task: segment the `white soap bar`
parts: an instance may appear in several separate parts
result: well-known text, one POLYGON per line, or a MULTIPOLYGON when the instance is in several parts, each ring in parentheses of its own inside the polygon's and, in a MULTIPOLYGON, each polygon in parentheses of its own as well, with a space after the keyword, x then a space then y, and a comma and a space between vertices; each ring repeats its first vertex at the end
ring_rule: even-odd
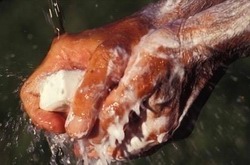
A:
POLYGON ((74 70, 70 71, 66 70, 61 70, 57 72, 50 75, 43 80, 40 85, 40 101, 39 105, 41 109, 48 111, 59 111, 64 110, 61 108, 60 107, 65 105, 72 101, 72 99, 74 96, 76 91, 83 79, 84 73, 84 71, 78 70, 74 70))

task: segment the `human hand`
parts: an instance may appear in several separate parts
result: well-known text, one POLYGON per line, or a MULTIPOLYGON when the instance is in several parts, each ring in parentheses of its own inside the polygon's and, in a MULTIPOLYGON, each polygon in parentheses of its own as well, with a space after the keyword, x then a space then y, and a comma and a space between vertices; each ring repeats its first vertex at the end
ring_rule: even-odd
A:
MULTIPOLYGON (((167 10, 153 22, 147 12, 142 12, 126 19, 102 28, 84 32, 77 35, 63 35, 54 41, 46 58, 42 64, 25 83, 21 91, 21 96, 25 110, 37 126, 53 132, 60 133, 67 132, 70 136, 81 140, 86 146, 89 157, 99 157, 98 149, 102 144, 105 154, 114 159, 118 159, 141 153, 168 140, 179 126, 190 107, 197 98, 202 90, 216 73, 219 67, 226 64, 240 55, 232 52, 235 48, 239 48, 238 52, 248 51, 250 38, 249 33, 249 1, 236 2, 227 1, 206 10, 202 8, 197 11, 187 7, 188 3, 180 2, 183 8, 182 12, 175 15, 167 10), (73 98, 69 99, 66 106, 55 107, 61 112, 49 112, 42 110, 39 105, 41 93, 39 87, 42 80, 61 70, 80 70, 84 72, 83 78, 73 98), (194 17, 187 18, 189 14, 194 17)), ((145 11, 157 8, 163 11, 165 1, 149 7, 145 11)), ((213 1, 214 5, 221 1, 213 1)), ((197 1, 197 5, 204 4, 197 1)), ((177 10, 177 7, 170 11, 177 10)))

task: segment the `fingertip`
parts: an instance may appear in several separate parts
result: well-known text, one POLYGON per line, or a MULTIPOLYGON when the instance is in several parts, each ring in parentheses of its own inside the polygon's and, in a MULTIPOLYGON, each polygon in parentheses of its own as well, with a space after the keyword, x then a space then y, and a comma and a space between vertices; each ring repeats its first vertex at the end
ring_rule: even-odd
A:
POLYGON ((81 139, 81 140, 76 141, 73 146, 73 150, 74 154, 77 158, 87 157, 91 159, 97 159, 99 158, 98 154, 95 149, 95 147, 87 142, 88 143, 85 143, 86 141, 81 139), (82 146, 82 145, 84 142, 84 146, 82 146), (84 152, 83 150, 84 148, 84 152))
POLYGON ((85 119, 82 117, 77 116, 70 112, 65 123, 65 128, 67 133, 70 137, 79 139, 84 137, 87 136, 92 128, 93 122, 91 119, 85 119))
POLYGON ((22 102, 22 106, 25 111, 31 119, 32 123, 36 125, 38 127, 47 131, 57 133, 65 133, 64 122, 65 124, 65 115, 64 113, 52 112, 45 111, 43 110, 38 106, 39 102, 38 96, 29 92, 28 89, 29 89, 26 84, 21 88, 20 95, 22 102))
POLYGON ((61 133, 65 133, 65 129, 64 125, 65 121, 65 117, 61 114, 56 112, 47 112, 40 109, 38 109, 37 111, 36 109, 36 114, 29 114, 31 118, 31 121, 38 127, 47 131, 60 134, 61 133))

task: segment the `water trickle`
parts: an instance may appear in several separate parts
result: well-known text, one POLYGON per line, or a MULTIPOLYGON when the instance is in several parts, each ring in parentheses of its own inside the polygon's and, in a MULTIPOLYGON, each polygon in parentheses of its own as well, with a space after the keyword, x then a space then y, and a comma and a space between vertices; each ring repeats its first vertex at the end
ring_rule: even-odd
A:
POLYGON ((98 154, 99 158, 97 159, 89 158, 88 155, 89 151, 90 153, 90 149, 86 147, 85 141, 83 140, 74 140, 71 138, 66 134, 61 134, 59 135, 51 133, 45 133, 45 136, 47 140, 51 153, 50 164, 53 165, 62 164, 67 165, 71 164, 82 165, 87 165, 91 164, 96 165, 107 165, 111 163, 111 161, 105 156, 103 152, 106 150, 105 146, 97 145, 94 150, 99 153, 98 154), (74 155, 76 154, 77 156, 74 155))
POLYGON ((52 156, 51 154, 50 164, 66 164, 64 165, 71 164, 75 164, 74 156, 72 150, 72 143, 68 135, 64 134, 57 135, 55 134, 49 133, 45 133, 45 136, 49 145, 51 152, 52 156))

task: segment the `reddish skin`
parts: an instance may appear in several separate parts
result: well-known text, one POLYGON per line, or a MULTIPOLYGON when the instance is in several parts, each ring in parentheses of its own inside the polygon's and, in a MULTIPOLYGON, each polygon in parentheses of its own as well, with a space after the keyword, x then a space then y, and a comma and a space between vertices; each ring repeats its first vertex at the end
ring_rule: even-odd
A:
POLYGON ((70 70, 75 69, 79 69, 84 70, 88 65, 88 60, 90 57, 90 55, 99 43, 101 39, 100 34, 97 36, 92 36, 91 38, 87 38, 92 31, 87 32, 77 35, 71 35, 65 34, 59 38, 55 38, 51 46, 51 48, 46 57, 42 63, 28 79, 24 84, 21 89, 20 94, 23 104, 25 110, 28 114, 35 125, 45 130, 57 133, 65 133, 65 128, 64 126, 66 118, 65 119, 65 114, 54 112, 49 112, 39 109, 39 92, 37 91, 37 87, 40 79, 49 74, 51 74, 62 69, 66 69, 70 70), (86 47, 82 47, 82 45, 86 45, 86 47), (75 49, 71 49, 72 46, 75 49))
MULTIPOLYGON (((113 54, 109 51, 117 46, 122 48, 129 54, 131 53, 131 49, 147 31, 148 30, 148 26, 146 21, 138 18, 130 18, 112 25, 105 28, 104 27, 104 31, 108 31, 113 36, 110 36, 103 42, 99 45, 93 53, 90 59, 88 68, 86 70, 85 77, 82 83, 78 89, 76 93, 74 101, 72 106, 73 108, 73 113, 76 115, 67 127, 67 133, 73 136, 77 135, 78 133, 85 132, 85 135, 88 135, 92 129, 95 123, 97 115, 95 115, 99 113, 99 107, 102 103, 105 96, 107 96, 109 90, 116 84, 122 76, 125 68, 115 70, 111 73, 109 77, 106 77, 107 72, 109 63, 109 59, 115 58, 113 54), (97 85, 103 84, 105 88, 101 88, 97 85), (81 123, 79 123, 79 119, 82 119, 81 123), (115 80, 111 79, 116 76, 115 80)), ((127 60, 114 60, 114 63, 119 64, 119 63, 126 66, 127 60)), ((119 54, 119 58, 122 59, 123 54, 119 54)))
MULTIPOLYGON (((94 83, 103 82, 104 77, 96 75, 98 73, 91 73, 91 68, 95 68, 97 63, 101 63, 102 58, 97 58, 98 51, 104 51, 116 44, 124 45, 126 49, 131 49, 148 30, 152 23, 156 26, 160 26, 166 22, 181 17, 187 17, 193 13, 199 12, 197 9, 202 10, 205 8, 199 7, 197 6, 205 4, 202 2, 197 4, 196 9, 189 9, 182 11, 179 7, 175 9, 180 12, 166 13, 163 18, 156 20, 152 20, 143 15, 143 17, 139 14, 101 28, 83 32, 81 33, 72 35, 68 34, 61 35, 59 38, 55 38, 51 45, 51 48, 43 62, 28 79, 23 86, 20 93, 24 108, 34 123, 39 127, 52 132, 61 133, 65 132, 64 124, 65 122, 65 115, 59 113, 49 112, 45 112, 39 109, 38 104, 39 97, 38 93, 35 89, 39 79, 45 75, 50 74, 62 69, 78 69, 85 70, 90 62, 90 66, 87 70, 88 77, 92 77, 85 80, 81 86, 81 88, 89 84, 94 83), (116 40, 113 45, 106 47, 95 49, 101 44, 110 42, 115 34, 128 37, 129 38, 125 43, 123 38, 116 40), (63 47, 64 54, 60 51, 63 47), (91 59, 93 53, 97 53, 91 59)), ((93 126, 95 118, 90 110, 92 110, 91 106, 95 104, 93 100, 88 100, 80 99, 82 96, 78 90, 73 110, 76 116, 81 116, 82 110, 83 108, 86 112, 86 118, 91 124, 90 128, 80 128, 73 124, 68 126, 67 132, 72 135, 80 130, 85 130, 89 131, 93 126), (90 104, 85 104, 86 101, 90 104), (82 108, 82 107, 87 106, 89 107, 82 108)), ((211 5, 216 4, 223 1, 223 0, 214 1, 211 5)), ((107 67, 107 63, 102 70, 104 72, 107 67)), ((98 74, 102 76, 106 74, 98 74)))
MULTIPOLYGON (((99 144, 103 138, 108 136, 107 130, 110 125, 113 124, 116 117, 122 118, 126 112, 131 112, 130 108, 134 105, 135 100, 128 100, 124 103, 119 100, 119 96, 123 96, 126 91, 129 91, 128 86, 119 83, 122 78, 127 76, 128 84, 135 89, 134 93, 140 100, 146 96, 150 96, 147 106, 151 107, 154 111, 147 120, 145 114, 141 114, 141 120, 137 123, 135 128, 130 122, 124 129, 126 135, 125 142, 130 140, 133 136, 138 135, 141 131, 142 119, 148 122, 156 120, 160 116, 164 116, 169 117, 170 123, 163 124, 151 132, 147 140, 152 139, 157 144, 157 135, 170 131, 175 131, 180 123, 178 123, 182 110, 186 107, 181 107, 180 102, 188 107, 189 98, 196 98, 200 91, 205 87, 212 76, 220 66, 243 54, 242 52, 249 53, 250 37, 250 30, 244 29, 236 36, 227 36, 223 39, 224 31, 232 27, 239 18, 246 16, 250 16, 250 12, 246 8, 244 12, 238 11, 239 7, 243 7, 250 4, 245 0, 242 1, 243 5, 232 9, 234 2, 228 5, 224 0, 200 0, 186 5, 187 1, 183 0, 171 12, 165 12, 161 18, 157 18, 155 12, 164 5, 163 1, 156 4, 145 9, 154 12, 149 12, 139 13, 117 22, 101 28, 83 32, 75 35, 66 34, 54 39, 51 48, 43 62, 24 84, 20 93, 24 108, 32 120, 35 125, 50 132, 61 133, 67 132, 70 136, 78 138, 78 134, 83 133, 82 138, 89 149, 94 147, 88 142, 99 144), (77 91, 72 104, 72 111, 75 116, 65 128, 65 121, 67 117, 67 113, 46 112, 39 108, 39 93, 37 90, 40 80, 45 76, 53 73, 62 69, 71 70, 78 69, 86 71, 85 78, 77 91), (119 54, 118 60, 114 60, 118 67, 108 76, 106 76, 108 68, 109 60, 113 60, 114 55, 110 51, 118 46, 124 49, 129 58, 136 58, 132 55, 132 50, 140 41, 143 36, 148 33, 150 29, 161 30, 171 39, 176 38, 180 45, 178 48, 164 47, 160 47, 151 54, 145 50, 141 52, 142 58, 138 64, 142 67, 146 66, 150 68, 150 72, 143 73, 139 72, 135 78, 130 76, 128 71, 132 70, 134 63, 122 58, 122 54, 119 54), (176 82, 168 82, 164 76, 169 76, 174 75, 173 71, 176 63, 184 68, 184 77, 177 77, 176 82), (155 102, 160 95, 172 100, 168 105, 161 106, 155 102), (237 16, 221 18, 220 15, 233 13, 237 9, 237 16), (168 92, 169 88, 176 89, 173 98, 168 92), (165 52, 166 58, 156 58, 157 54, 165 52), (162 85, 157 89, 154 87, 162 83, 168 86, 165 91, 158 89, 162 87, 164 90, 166 86, 162 85), (242 53, 232 55, 230 52, 236 48, 242 53), (214 55, 214 50, 223 52, 218 56, 214 55), (210 9, 204 10, 219 3, 223 3, 210 9), (115 115, 110 115, 110 109, 114 110, 115 115), (99 88, 98 84, 103 84, 105 88, 99 88), (189 97, 182 97, 185 91, 189 97), (78 123, 78 119, 83 119, 82 123, 78 123), (203 36, 204 40, 200 40, 199 36, 203 36), (170 55, 174 55, 174 59, 170 59, 170 55), (215 11, 221 11, 217 15, 215 11), (195 57, 194 53, 200 55, 195 57), (216 35, 219 30, 219 36, 216 35), (82 89, 88 89, 83 92, 82 89), (224 12, 225 8, 228 13, 224 12)), ((122 148, 108 148, 108 152, 115 159, 123 156, 122 148)), ((99 156, 94 150, 87 154, 94 159, 99 156)), ((78 150, 75 146, 75 152, 77 156, 78 150)))

